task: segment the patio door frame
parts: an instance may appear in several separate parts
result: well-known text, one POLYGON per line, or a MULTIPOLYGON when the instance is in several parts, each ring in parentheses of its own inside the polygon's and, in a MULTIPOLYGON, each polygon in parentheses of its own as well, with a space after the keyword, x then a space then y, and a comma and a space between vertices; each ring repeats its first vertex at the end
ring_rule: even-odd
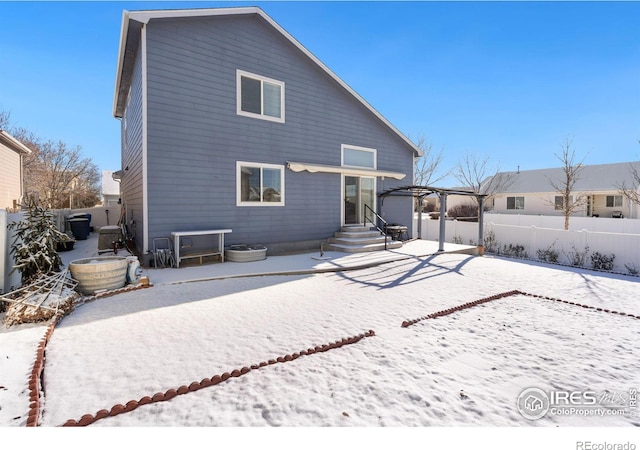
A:
POLYGON ((377 181, 375 176, 364 176, 349 174, 342 174, 341 199, 341 222, 342 226, 348 226, 363 225, 364 206, 362 192, 362 180, 364 179, 372 181, 371 198, 372 205, 370 205, 373 211, 377 213, 376 188, 377 181), (346 209, 347 205, 347 177, 353 178, 357 179, 355 197, 356 197, 355 222, 350 223, 346 223, 347 217, 347 213, 346 209))

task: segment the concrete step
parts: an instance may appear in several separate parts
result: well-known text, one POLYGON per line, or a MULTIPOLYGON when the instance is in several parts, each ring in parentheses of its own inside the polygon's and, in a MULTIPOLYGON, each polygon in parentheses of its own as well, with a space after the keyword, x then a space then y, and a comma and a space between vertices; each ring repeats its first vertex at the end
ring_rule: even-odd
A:
POLYGON ((341 231, 344 232, 368 232, 373 230, 378 231, 370 226, 354 225, 345 225, 347 226, 342 226, 341 231))
POLYGON ((386 249, 402 248, 402 242, 398 241, 393 241, 390 236, 382 235, 376 228, 361 226, 343 226, 340 231, 336 232, 335 235, 327 240, 327 250, 339 251, 350 253, 381 251, 385 249, 385 239, 387 242, 386 249))
MULTIPOLYGON (((331 251, 338 251, 348 253, 357 253, 364 252, 381 251, 385 250, 385 246, 384 242, 380 243, 372 244, 354 245, 334 243, 328 244, 326 250, 331 251)), ((398 241, 389 241, 387 244, 387 249, 394 249, 402 247, 402 242, 398 241)))
POLYGON ((368 230, 366 231, 344 231, 336 232, 334 236, 337 238, 367 238, 380 237, 382 236, 380 232, 376 230, 372 231, 368 230))
MULTIPOLYGON (((383 243, 384 245, 385 236, 383 236, 378 233, 377 235, 369 236, 359 236, 355 237, 345 236, 347 237, 339 236, 334 237, 327 239, 328 243, 334 244, 355 245, 363 245, 383 243)), ((387 241, 391 243, 391 238, 387 236, 387 241)))

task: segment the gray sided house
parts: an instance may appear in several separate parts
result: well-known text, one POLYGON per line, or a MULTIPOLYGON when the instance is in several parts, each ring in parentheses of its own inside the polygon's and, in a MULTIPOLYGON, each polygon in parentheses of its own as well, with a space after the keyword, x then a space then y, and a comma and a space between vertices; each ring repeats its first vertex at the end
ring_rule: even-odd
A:
POLYGON ((135 244, 144 255, 153 249, 153 239, 171 237, 171 232, 228 228, 234 230, 225 237, 226 244, 267 244, 270 253, 316 248, 344 225, 362 223, 363 204, 368 204, 389 222, 412 226, 412 199, 408 197, 386 197, 381 210, 376 193, 412 182, 414 157, 422 152, 362 98, 259 8, 214 9, 124 12, 120 42, 113 115, 121 120, 122 146, 121 195, 130 229, 135 229, 135 244))

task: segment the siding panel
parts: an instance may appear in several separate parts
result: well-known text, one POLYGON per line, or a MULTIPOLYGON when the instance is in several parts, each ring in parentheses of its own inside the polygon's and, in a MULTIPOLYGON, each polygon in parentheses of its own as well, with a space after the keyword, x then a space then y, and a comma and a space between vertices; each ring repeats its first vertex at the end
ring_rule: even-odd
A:
POLYGON ((140 58, 141 50, 140 45, 137 52, 138 56, 135 63, 129 95, 121 124, 122 166, 121 194, 123 202, 123 206, 126 210, 128 222, 131 231, 135 230, 134 238, 138 249, 143 249, 143 179, 142 148, 143 138, 142 115, 142 63, 140 58))
POLYGON ((20 201, 21 193, 21 172, 20 155, 11 149, 6 147, 0 143, 0 166, 3 170, 0 170, 0 209, 13 208, 15 202, 20 201))
MULTIPOLYGON (((378 181, 378 187, 411 184, 413 162, 411 148, 294 46, 257 16, 227 16, 221 17, 151 20, 147 27, 148 71, 148 167, 150 243, 154 237, 167 237, 175 230, 226 227, 234 229, 227 239, 228 243, 274 243, 325 239, 339 228, 342 208, 341 178, 339 174, 294 173, 285 169, 285 207, 236 207, 236 160, 285 165, 287 160, 340 165, 342 143, 378 149, 378 169, 407 173, 407 178, 399 182, 393 180, 378 181), (236 115, 236 72, 237 68, 285 82, 285 123, 277 123, 236 115)), ((389 207, 389 220, 411 225, 411 200, 389 207)))

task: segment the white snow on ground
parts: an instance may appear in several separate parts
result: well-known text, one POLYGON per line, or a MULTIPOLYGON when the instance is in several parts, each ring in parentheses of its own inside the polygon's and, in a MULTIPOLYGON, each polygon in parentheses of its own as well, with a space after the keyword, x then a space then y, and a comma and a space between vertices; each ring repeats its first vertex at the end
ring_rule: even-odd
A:
MULTIPOLYGON (((473 427, 612 427, 640 425, 640 418, 630 414, 614 416, 552 415, 533 422, 520 416, 515 401, 524 388, 625 394, 640 387, 640 320, 518 295, 403 328, 401 322, 513 289, 640 315, 639 278, 506 259, 453 254, 430 256, 434 243, 410 242, 401 251, 351 256, 330 252, 324 262, 313 258, 318 254, 274 257, 255 263, 225 263, 175 269, 146 270, 154 287, 93 301, 78 308, 58 325, 47 348, 45 371, 45 399, 41 425, 48 428, 114 406, 267 360, 372 330, 377 334, 352 345, 255 370, 227 382, 96 422, 92 427, 326 427, 473 427), (261 276, 181 283, 185 280, 212 278, 244 273, 267 273, 369 264, 391 256, 400 260, 362 269, 330 273, 261 276)), ((28 325, 0 331, 0 366, 3 374, 0 391, 0 426, 24 426, 28 410, 27 379, 44 326, 28 325)))

